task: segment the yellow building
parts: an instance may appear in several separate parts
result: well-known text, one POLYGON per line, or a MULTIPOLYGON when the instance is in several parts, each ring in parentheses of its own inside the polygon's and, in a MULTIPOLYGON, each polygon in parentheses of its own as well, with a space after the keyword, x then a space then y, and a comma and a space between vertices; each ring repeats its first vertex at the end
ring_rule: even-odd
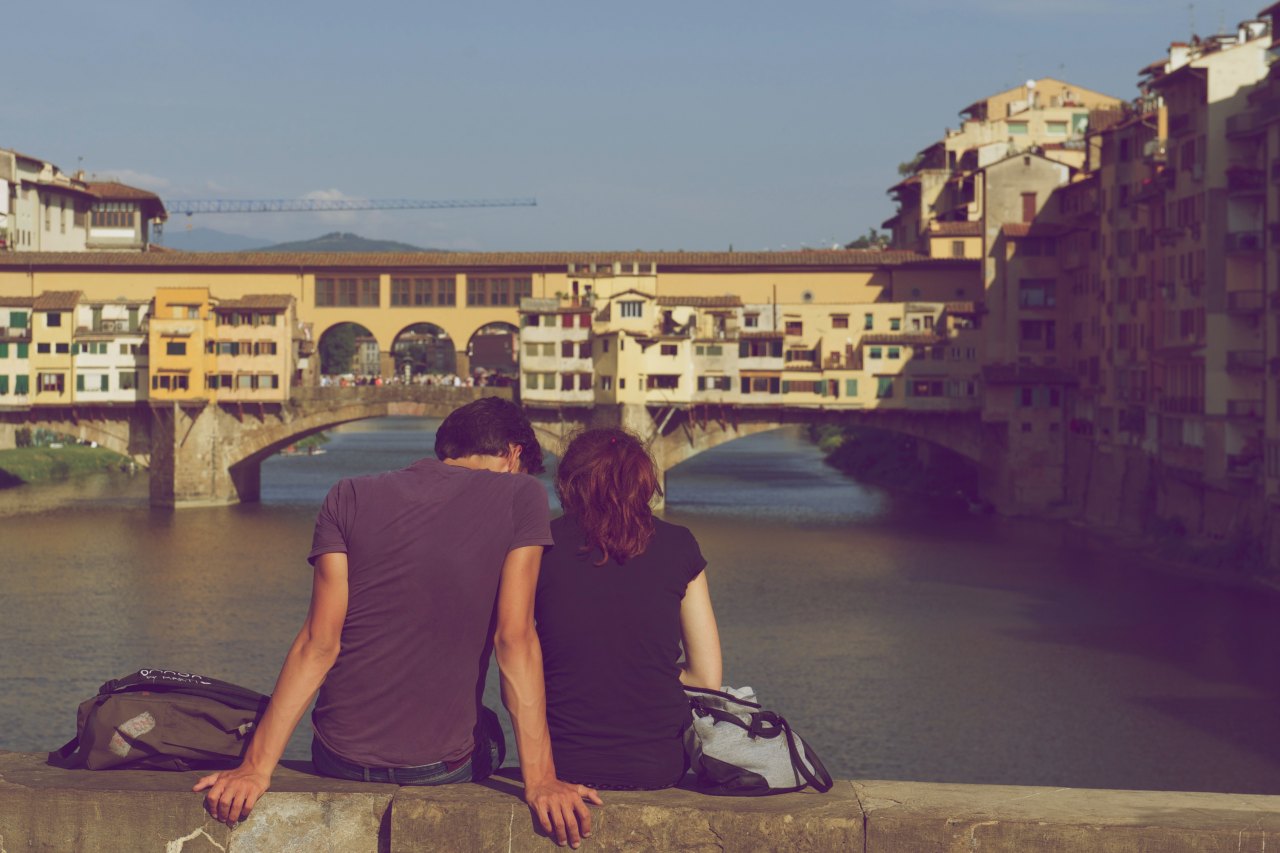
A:
POLYGON ((295 328, 294 299, 291 295, 252 295, 236 300, 223 300, 212 306, 216 323, 207 344, 208 353, 213 356, 212 368, 203 378, 208 396, 221 402, 277 402, 288 399, 295 358, 293 338, 295 328))
POLYGON ((34 298, 32 305, 32 336, 33 352, 29 361, 34 380, 34 395, 32 401, 34 405, 68 405, 74 401, 74 357, 75 313, 83 295, 79 291, 51 291, 41 293, 34 298))
POLYGON ((155 402, 207 400, 216 396, 206 387, 205 376, 216 373, 216 355, 208 351, 207 343, 215 340, 216 316, 211 305, 209 289, 201 287, 162 287, 156 288, 154 305, 149 321, 150 399, 155 402))

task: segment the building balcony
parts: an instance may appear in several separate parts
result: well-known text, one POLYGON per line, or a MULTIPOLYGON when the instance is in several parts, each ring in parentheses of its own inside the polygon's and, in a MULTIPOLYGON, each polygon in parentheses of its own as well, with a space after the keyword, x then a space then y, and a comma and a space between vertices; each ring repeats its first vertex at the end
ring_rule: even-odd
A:
POLYGON ((1257 230, 1231 232, 1227 234, 1226 247, 1227 251, 1233 253, 1253 253, 1260 252, 1263 248, 1263 233, 1257 230))
POLYGON ((1175 445, 1161 448, 1160 457, 1162 462, 1168 466, 1196 472, 1202 472, 1204 464, 1204 453, 1203 448, 1189 445, 1175 445))
POLYGON ((1163 139, 1150 139, 1144 144, 1143 153, 1144 160, 1150 164, 1162 164, 1167 162, 1168 148, 1167 140, 1163 139))
POLYGON ((1265 358, 1263 352, 1256 350, 1233 350, 1227 352, 1227 371, 1234 373, 1247 373, 1262 372, 1265 367, 1265 358))
POLYGON ((1253 480, 1258 478, 1262 471, 1262 458, 1255 453, 1241 453, 1239 454, 1228 454, 1226 462, 1226 476, 1232 479, 1253 480))
POLYGON ((1202 414, 1202 408, 1200 398, 1189 396, 1163 395, 1160 400, 1159 405, 1160 411, 1172 414, 1202 414))
POLYGON ((1233 166, 1227 169, 1227 180, 1228 192, 1232 194, 1260 194, 1265 190, 1266 182, 1266 174, 1263 169, 1233 166))
POLYGON ((1195 128, 1193 120, 1193 115, 1190 113, 1175 115, 1171 115, 1168 120, 1168 133, 1169 137, 1178 137, 1193 132, 1195 128))
POLYGON ((1227 137, 1242 137, 1262 133, 1266 127, 1266 119, 1252 110, 1227 117, 1226 126, 1227 137))
POLYGON ((1242 400, 1228 400, 1227 405, 1227 416, 1232 419, 1247 420, 1261 420, 1263 416, 1263 401, 1259 399, 1246 399, 1242 400))
POLYGON ((1264 308, 1264 296, 1261 290, 1243 290, 1228 292, 1228 312, 1232 314, 1253 315, 1261 313, 1264 308))

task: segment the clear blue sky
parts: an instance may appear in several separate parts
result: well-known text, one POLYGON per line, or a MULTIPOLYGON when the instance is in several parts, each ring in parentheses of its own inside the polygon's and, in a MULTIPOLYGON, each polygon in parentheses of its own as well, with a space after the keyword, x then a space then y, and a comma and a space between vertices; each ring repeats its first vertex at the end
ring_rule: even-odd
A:
POLYGON ((0 145, 52 160, 64 169, 115 175, 171 198, 417 197, 431 199, 536 196, 540 207, 486 210, 196 217, 192 224, 271 239, 309 237, 337 229, 435 247, 484 250, 796 248, 852 239, 891 214, 885 189, 896 181, 896 165, 958 123, 959 108, 1031 77, 1054 76, 1117 96, 1132 98, 1137 71, 1195 28, 1203 35, 1251 16, 1262 6, 1173 0, 903 0, 891 2, 586 2, 342 2, 64 2, 45 0, 5 6, 6 81, 0 145))

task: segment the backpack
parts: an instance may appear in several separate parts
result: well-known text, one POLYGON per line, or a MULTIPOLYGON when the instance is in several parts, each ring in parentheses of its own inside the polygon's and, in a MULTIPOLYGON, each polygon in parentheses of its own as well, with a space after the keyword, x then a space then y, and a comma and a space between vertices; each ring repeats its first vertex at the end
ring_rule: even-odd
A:
POLYGON ((47 758, 53 766, 99 770, 111 768, 169 770, 212 769, 237 765, 248 743, 249 735, 267 706, 270 697, 233 684, 190 673, 153 669, 144 669, 102 685, 95 696, 79 704, 76 736, 47 758))
POLYGON ((810 786, 823 793, 832 789, 832 779, 814 751, 790 726, 783 717, 762 707, 750 687, 736 689, 727 687, 722 691, 684 687, 692 712, 692 725, 686 732, 686 750, 699 792, 717 795, 752 796, 794 792, 810 786))

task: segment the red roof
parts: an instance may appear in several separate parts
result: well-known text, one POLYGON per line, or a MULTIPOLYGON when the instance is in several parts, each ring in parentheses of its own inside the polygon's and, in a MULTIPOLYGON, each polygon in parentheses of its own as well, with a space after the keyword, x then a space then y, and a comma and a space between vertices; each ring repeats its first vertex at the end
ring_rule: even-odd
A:
POLYGON ((150 217, 168 218, 162 201, 155 193, 114 181, 86 182, 89 191, 100 200, 105 202, 122 201, 139 202, 144 212, 150 217))
POLYGON ((964 222, 934 222, 930 233, 937 236, 974 237, 981 236, 982 232, 981 223, 976 221, 966 221, 964 222))
POLYGON ((72 310, 81 302, 82 292, 78 291, 45 291, 34 298, 33 305, 34 310, 51 311, 72 310))
POLYGON ((253 310, 284 311, 288 309, 295 299, 290 295, 284 294, 260 294, 258 295, 247 295, 239 299, 221 300, 214 306, 216 311, 245 310, 253 310))

